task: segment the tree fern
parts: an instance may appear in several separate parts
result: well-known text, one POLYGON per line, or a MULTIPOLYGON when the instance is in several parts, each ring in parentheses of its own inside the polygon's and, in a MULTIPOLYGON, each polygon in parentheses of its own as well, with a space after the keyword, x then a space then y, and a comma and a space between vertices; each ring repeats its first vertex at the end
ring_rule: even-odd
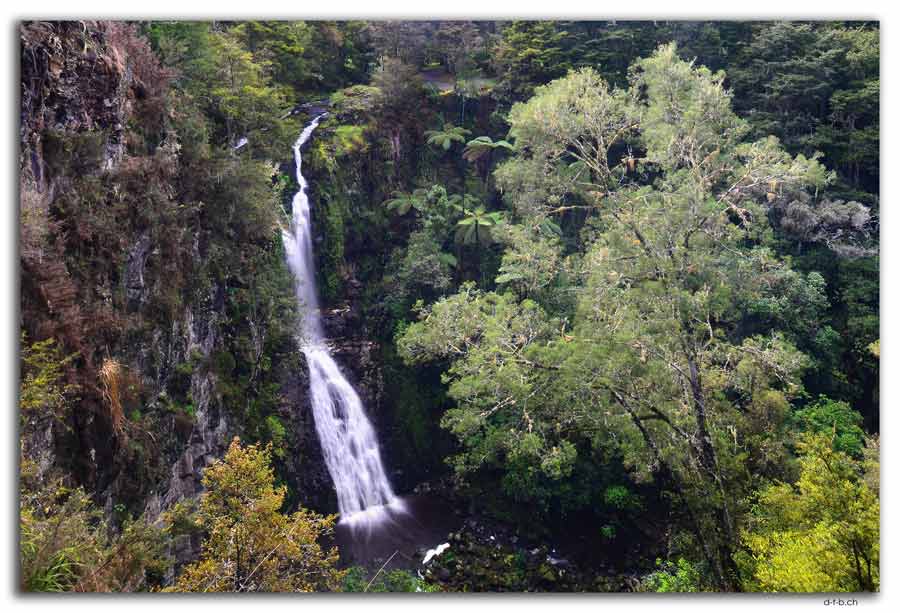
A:
POLYGON ((494 141, 488 136, 480 136, 467 143, 462 155, 468 162, 473 163, 496 150, 500 148, 505 149, 510 151, 514 150, 514 146, 505 140, 494 141))
POLYGON ((471 132, 465 128, 459 127, 449 123, 445 123, 442 130, 429 130, 425 132, 427 139, 427 144, 434 145, 442 147, 445 151, 449 150, 454 142, 465 143, 467 137, 471 132))

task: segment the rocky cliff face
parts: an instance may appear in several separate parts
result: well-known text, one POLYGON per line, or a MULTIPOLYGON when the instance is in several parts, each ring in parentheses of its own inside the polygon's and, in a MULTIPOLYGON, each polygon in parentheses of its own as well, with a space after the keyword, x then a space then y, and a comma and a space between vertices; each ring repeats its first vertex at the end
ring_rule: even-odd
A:
MULTIPOLYGON (((30 22, 20 26, 22 116, 20 127, 22 326, 28 342, 54 337, 66 353, 75 355, 67 378, 80 389, 73 409, 63 422, 27 423, 23 433, 24 450, 47 472, 58 471, 85 488, 111 513, 118 505, 153 516, 179 500, 200 493, 202 469, 221 456, 234 435, 251 441, 261 437, 259 408, 242 409, 240 393, 233 390, 242 367, 250 369, 249 379, 259 378, 273 332, 255 315, 235 315, 232 294, 244 285, 240 278, 212 277, 205 271, 210 258, 208 237, 201 228, 179 219, 178 137, 166 112, 166 73, 132 25, 96 22, 30 22), (118 407, 112 402, 100 370, 114 364, 127 391, 118 407), (252 363, 232 365, 236 334, 249 338, 252 363), (158 194, 156 202, 143 197, 144 192, 158 194)), ((289 433, 278 467, 291 486, 297 502, 325 509, 333 507, 330 481, 324 467, 309 409, 305 364, 272 364, 270 378, 277 381, 275 412, 289 433)), ((232 247, 236 261, 246 247, 236 243, 232 247)))
MULTIPOLYGON (((73 483, 84 486, 113 517, 121 507, 153 517, 180 500, 199 494, 203 469, 223 454, 234 435, 246 441, 273 440, 279 427, 286 432, 275 457, 278 476, 288 484, 292 502, 321 511, 336 511, 336 499, 317 438, 310 408, 307 367, 295 342, 272 347, 273 315, 244 309, 233 298, 261 271, 236 269, 231 276, 211 273, 210 233, 197 218, 185 220, 179 134, 167 106, 167 75, 133 25, 96 22, 23 23, 20 33, 22 59, 20 149, 22 232, 22 325, 28 342, 53 337, 73 360, 67 378, 80 390, 63 422, 27 423, 23 436, 25 450, 45 472, 65 473, 73 483), (110 383, 101 372, 119 372, 121 403, 111 402, 110 383), (234 360, 239 349, 252 357, 234 360)), ((380 433, 386 428, 384 387, 377 344, 369 340, 361 312, 361 286, 351 272, 336 285, 324 318, 336 359, 357 388, 380 433)), ((323 241, 343 240, 342 225, 319 220, 323 241)), ((248 246, 236 243, 219 246, 237 262, 248 246)), ((178 557, 188 559, 198 543, 180 541, 178 557)), ((345 177, 363 194, 358 173, 345 177)), ((277 257, 264 265, 283 266, 277 257)))
POLYGON ((103 167, 110 168, 120 162, 124 154, 125 125, 134 109, 135 100, 147 94, 146 84, 140 81, 141 70, 135 71, 137 63, 129 61, 129 53, 137 50, 128 37, 128 27, 123 24, 88 22, 29 22, 21 26, 22 79, 20 136, 21 140, 20 163, 23 180, 41 192, 49 188, 55 177, 48 176, 44 153, 47 130, 78 133, 94 130, 104 130, 103 167))
POLYGON ((71 229, 55 210, 60 194, 67 190, 74 174, 99 173, 117 167, 124 157, 125 127, 139 99, 146 99, 152 88, 146 83, 155 64, 135 70, 139 56, 146 51, 125 24, 29 22, 20 27, 21 58, 20 181, 22 292, 22 324, 30 339, 56 337, 67 351, 78 354, 77 372, 70 373, 70 382, 81 384, 83 410, 72 416, 71 431, 60 425, 38 428, 27 426, 24 433, 40 450, 45 470, 55 464, 55 448, 61 444, 77 450, 71 466, 80 482, 95 486, 104 480, 97 467, 110 460, 114 426, 100 408, 101 392, 95 384, 98 365, 98 354, 87 338, 97 320, 82 299, 84 292, 68 258, 64 234, 71 229), (71 165, 73 150, 90 150, 90 163, 71 165))
MULTIPOLYGON (((190 394, 195 406, 195 419, 188 431, 182 450, 172 465, 168 480, 156 491, 151 494, 146 504, 147 511, 153 516, 182 499, 193 497, 202 490, 201 482, 202 470, 216 459, 222 456, 235 430, 234 424, 229 424, 215 391, 215 374, 197 370, 190 375, 190 394)), ((163 344, 161 334, 154 335, 155 344, 143 355, 154 355, 158 360, 153 369, 161 379, 157 381, 159 391, 157 401, 164 395, 167 385, 166 371, 170 371, 174 365, 186 362, 189 358, 208 360, 217 346, 219 331, 216 324, 219 313, 213 308, 204 308, 199 304, 195 309, 187 309, 182 320, 174 323, 173 332, 163 344)), ((177 447, 166 453, 170 461, 175 454, 177 447)))

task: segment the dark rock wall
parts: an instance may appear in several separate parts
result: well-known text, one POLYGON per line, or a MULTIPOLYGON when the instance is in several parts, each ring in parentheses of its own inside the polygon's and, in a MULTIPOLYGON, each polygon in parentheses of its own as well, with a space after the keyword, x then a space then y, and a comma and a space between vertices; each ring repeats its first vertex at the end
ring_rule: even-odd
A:
MULTIPOLYGON (((60 148, 61 134, 73 139, 86 135, 94 135, 103 170, 112 168, 121 162, 124 151, 124 130, 140 88, 137 77, 124 60, 125 45, 116 46, 107 38, 121 37, 122 31, 111 32, 107 25, 94 22, 27 22, 19 27, 21 63, 19 154, 20 183, 22 327, 33 341, 52 336, 60 340, 67 351, 79 354, 81 371, 96 374, 97 360, 85 342, 85 331, 93 314, 84 312, 79 300, 80 290, 65 259, 65 250, 60 225, 49 212, 55 200, 67 188, 67 178, 54 173, 48 160, 60 148)), ((99 417, 99 389, 84 385, 81 400, 83 410, 76 412, 69 424, 26 425, 23 436, 41 458, 41 467, 46 471, 56 464, 57 449, 64 446, 77 480, 93 489, 103 480, 101 465, 112 463, 112 426, 99 417)))
MULTIPOLYGON (((206 290, 182 292, 183 303, 161 319, 151 304, 174 282, 160 273, 159 262, 174 257, 159 241, 158 232, 122 227, 119 242, 105 247, 121 265, 108 273, 77 259, 65 239, 57 201, 76 178, 108 176, 128 162, 129 126, 142 123, 138 111, 153 100, 155 79, 164 81, 165 74, 143 74, 153 55, 132 25, 100 22, 26 22, 20 26, 21 80, 20 154, 19 158, 22 225, 22 326, 30 342, 50 337, 58 339, 64 351, 78 356, 69 378, 82 389, 67 423, 27 423, 22 434, 25 448, 44 471, 57 470, 88 490, 108 510, 124 501, 132 512, 148 511, 153 517, 177 501, 200 493, 202 469, 221 456, 234 435, 247 439, 241 415, 226 410, 215 369, 208 366, 226 346, 224 285, 214 283, 206 290), (136 427, 127 420, 120 433, 105 408, 98 373, 104 359, 116 359, 138 380, 141 397, 125 409, 143 414, 136 427), (52 163, 53 150, 88 141, 100 162, 89 168, 62 168, 52 163), (173 408, 177 394, 190 400, 191 414, 173 408), (103 326, 118 333, 103 336, 103 326), (204 364, 185 370, 185 364, 204 364)), ((325 510, 334 508, 332 487, 320 453, 309 408, 306 368, 275 364, 282 398, 278 412, 289 434, 288 450, 280 460, 279 473, 290 484, 294 501, 325 510)), ((200 237, 186 232, 179 240, 190 262, 203 263, 200 237)))
MULTIPOLYGON (((158 234, 145 228, 123 228, 118 244, 106 247, 120 264, 109 273, 80 267, 59 229, 57 201, 78 175, 102 177, 128 163, 129 126, 144 120, 139 114, 154 97, 154 82, 165 74, 145 75, 149 49, 131 26, 99 22, 27 22, 20 27, 21 59, 20 189, 23 214, 39 216, 40 237, 22 236, 22 325, 30 340, 57 337, 66 351, 79 354, 73 375, 83 390, 68 424, 28 424, 24 433, 26 448, 44 470, 59 469, 92 493, 108 511, 124 501, 132 512, 146 511, 153 517, 179 500, 199 494, 203 469, 222 455, 233 436, 248 437, 241 416, 226 408, 216 370, 208 366, 227 345, 225 287, 215 282, 207 289, 185 293, 184 302, 162 320, 150 311, 170 280, 160 273, 159 263, 171 257, 158 234), (143 414, 139 427, 126 426, 120 434, 105 408, 97 371, 109 357, 119 361, 139 382, 141 397, 126 409, 143 414), (86 141, 97 153, 99 164, 85 169, 59 167, 49 158, 70 140, 86 141), (171 408, 189 398, 192 414, 171 408), (117 331, 118 335, 103 334, 103 326, 117 331)), ((289 486, 291 501, 321 511, 336 511, 336 499, 317 438, 309 401, 308 375, 299 347, 297 363, 273 365, 280 385, 277 415, 288 433, 284 453, 276 459, 279 477, 289 486)), ((360 283, 351 272, 329 287, 333 290, 323 316, 335 357, 359 393, 375 425, 390 468, 393 455, 384 443, 391 425, 380 361, 381 350, 364 323, 360 283)), ((367 253, 367 245, 339 221, 351 215, 347 199, 353 196, 353 206, 371 206, 372 187, 364 164, 359 160, 330 174, 312 171, 312 198, 329 193, 331 199, 323 210, 336 224, 319 217, 322 274, 334 278, 336 262, 326 256, 345 252, 326 249, 330 241, 349 241, 348 259, 367 253)), ((188 232, 178 239, 189 261, 203 262, 201 238, 188 232)))

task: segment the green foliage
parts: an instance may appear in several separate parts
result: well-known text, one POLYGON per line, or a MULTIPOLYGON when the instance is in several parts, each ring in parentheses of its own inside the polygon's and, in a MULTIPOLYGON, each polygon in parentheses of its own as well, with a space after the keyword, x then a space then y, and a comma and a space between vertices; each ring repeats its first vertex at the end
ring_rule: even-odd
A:
POLYGON ((817 401, 806 406, 795 413, 794 417, 802 430, 830 437, 833 448, 837 451, 853 457, 859 457, 863 451, 865 439, 865 431, 861 428, 862 422, 862 416, 845 402, 833 400, 821 395, 817 401))
POLYGON ((499 88, 507 96, 513 100, 521 100, 528 97, 536 84, 545 83, 564 74, 569 67, 561 46, 566 34, 550 21, 513 21, 502 30, 502 37, 493 54, 493 60, 502 75, 499 88))
POLYGON ((336 185, 333 191, 323 192, 319 201, 320 217, 320 227, 324 235, 330 239, 318 251, 317 255, 319 263, 319 286, 322 297, 327 300, 331 300, 339 294, 344 280, 339 276, 338 272, 345 261, 346 243, 344 238, 348 227, 351 222, 351 199, 340 189, 340 185, 336 185))
POLYGON ((416 116, 412 112, 421 101, 423 94, 423 86, 422 81, 415 68, 395 58, 384 58, 372 77, 371 85, 379 91, 376 101, 376 114, 381 122, 386 123, 388 128, 394 128, 405 123, 410 120, 411 116, 416 116))
POLYGON ((748 471, 787 472, 790 454, 782 439, 791 400, 802 392, 801 376, 811 363, 790 341, 816 335, 828 306, 823 276, 799 274, 763 246, 770 223, 764 212, 774 200, 758 187, 775 183, 799 195, 821 188, 829 178, 817 160, 784 154, 774 139, 746 143, 747 125, 732 112, 722 76, 680 60, 672 44, 635 63, 630 90, 612 90, 589 68, 536 89, 533 99, 515 106, 509 117, 517 154, 497 169, 498 182, 516 210, 536 231, 510 231, 499 283, 528 282, 519 290, 553 309, 572 302, 548 297, 561 268, 548 260, 546 270, 525 271, 529 255, 553 253, 551 245, 530 245, 547 216, 577 208, 594 215, 591 237, 577 263, 578 284, 557 289, 574 296, 575 312, 545 310, 527 298, 478 292, 471 286, 426 308, 398 340, 399 352, 411 363, 449 359, 445 377, 457 406, 446 413, 442 423, 459 438, 464 450, 452 460, 460 474, 499 469, 502 491, 516 500, 552 500, 586 444, 614 448, 637 480, 653 480, 693 513, 694 555, 702 555, 709 583, 723 589, 735 589, 738 579, 732 556, 743 499, 754 483, 748 471), (633 147, 646 152, 638 161, 628 150, 633 147))
POLYGON ((243 46, 253 54, 254 61, 270 70, 273 82, 292 86, 297 92, 315 86, 315 82, 306 52, 312 43, 314 26, 304 21, 248 21, 237 24, 228 33, 242 40, 243 46))
POLYGON ((538 88, 528 102, 515 104, 509 114, 510 133, 520 154, 501 164, 495 173, 498 185, 516 212, 525 217, 543 216, 579 208, 588 208, 602 198, 607 188, 622 180, 628 168, 625 159, 612 161, 610 152, 623 144, 635 127, 636 109, 630 95, 621 91, 611 91, 597 73, 590 69, 583 69, 538 88), (560 208, 563 198, 578 195, 578 200, 560 208))
POLYGON ((177 70, 176 81, 187 90, 202 92, 209 74, 213 70, 214 60, 211 39, 214 35, 208 22, 174 21, 151 22, 147 26, 147 35, 162 63, 177 70))
MULTIPOLYGON (((495 282, 512 288, 521 296, 536 299, 543 303, 550 303, 553 299, 553 289, 560 279, 564 265, 561 255, 561 248, 558 235, 553 230, 543 231, 542 226, 528 226, 508 224, 495 233, 506 246, 495 282)), ((559 231, 559 227, 548 219, 544 222, 559 231)))
POLYGON ((367 23, 365 28, 379 61, 384 62, 389 58, 395 58, 403 63, 418 65, 423 59, 425 36, 427 26, 426 22, 392 20, 394 21, 375 21, 367 23))
POLYGON ((411 193, 401 192, 394 192, 394 198, 385 201, 383 205, 389 210, 400 216, 405 215, 412 209, 420 211, 424 209, 426 205, 425 198, 427 194, 427 190, 420 188, 411 193))
POLYGON ((487 211, 474 195, 468 194, 449 194, 444 186, 434 185, 427 189, 419 188, 410 193, 396 192, 395 197, 383 203, 385 207, 401 217, 415 211, 415 229, 411 232, 405 250, 396 250, 385 272, 384 285, 388 293, 392 311, 399 317, 405 317, 412 302, 409 297, 416 293, 421 298, 435 298, 452 286, 452 282, 469 270, 484 272, 487 249, 497 242, 494 232, 501 228, 505 217, 501 211, 487 211))
POLYGON ((473 209, 465 209, 463 218, 457 222, 457 231, 454 239, 461 244, 473 244, 488 245, 495 241, 491 230, 504 220, 503 213, 498 211, 488 212, 483 207, 477 207, 473 209))
POLYGON ((24 331, 21 336, 22 355, 21 360, 21 377, 19 395, 19 403, 20 417, 23 422, 32 419, 54 418, 61 419, 71 396, 78 387, 64 382, 65 371, 74 356, 64 356, 60 350, 55 339, 51 338, 28 345, 24 331))
POLYGON ((343 119, 356 122, 361 122, 368 118, 375 108, 380 92, 378 88, 365 85, 355 85, 348 88, 334 92, 330 98, 333 114, 343 119))
POLYGON ((509 151, 513 151, 515 147, 505 140, 493 141, 490 136, 480 136, 472 140, 468 141, 462 155, 465 160, 471 163, 474 163, 486 157, 490 158, 495 150, 502 149, 509 151))
POLYGON ((472 472, 484 467, 493 467, 504 472, 503 489, 508 495, 520 500, 544 497, 544 481, 552 482, 570 475, 577 455, 576 447, 567 441, 559 441, 552 431, 552 409, 541 404, 515 403, 515 399, 527 397, 532 387, 528 374, 534 368, 526 350, 549 333, 551 324, 538 306, 528 300, 519 305, 512 295, 483 294, 467 283, 459 294, 439 301, 420 315, 420 321, 412 324, 398 340, 398 349, 401 356, 410 363, 460 356, 465 358, 454 361, 445 378, 450 382, 449 395, 461 404, 446 413, 442 422, 464 445, 462 452, 451 460, 458 473, 472 472))
POLYGON ((448 151, 453 143, 466 143, 465 137, 470 134, 469 130, 446 122, 441 130, 429 130, 425 132, 426 140, 428 144, 436 145, 442 147, 444 151, 448 151))
POLYGON ((275 457, 284 458, 288 437, 277 415, 282 400, 279 369, 280 364, 289 369, 297 363, 294 335, 298 312, 293 290, 293 280, 286 266, 281 240, 273 239, 247 262, 245 270, 234 279, 225 303, 228 337, 221 350, 212 355, 212 366, 217 374, 217 385, 226 409, 242 423, 251 440, 273 443, 275 457))
POLYGON ((285 444, 287 435, 287 431, 279 418, 274 415, 269 415, 265 421, 268 439, 272 445, 272 452, 276 457, 283 458, 286 453, 285 444))
POLYGON ((760 136, 774 134, 784 141, 788 150, 810 154, 817 149, 825 152, 829 163, 840 171, 846 182, 878 192, 878 146, 879 32, 875 24, 777 22, 756 24, 751 41, 742 48, 729 72, 739 110, 748 114, 755 133, 760 136))
POLYGON ((677 592, 695 592, 706 591, 703 587, 702 573, 697 565, 683 558, 679 558, 676 562, 664 561, 657 559, 658 570, 642 578, 641 587, 643 591, 666 593, 677 592))
POLYGON ((780 483, 768 486, 760 492, 747 529, 741 538, 751 554, 744 561, 750 589, 763 591, 808 592, 878 591, 879 587, 879 515, 877 446, 864 461, 856 460, 833 448, 828 436, 810 434, 801 443, 801 475, 795 484, 780 483))
POLYGON ((103 518, 103 514, 81 488, 69 489, 58 480, 43 482, 32 473, 34 467, 28 459, 23 458, 20 492, 20 527, 19 554, 22 590, 32 592, 78 591, 83 592, 118 592, 147 590, 160 585, 169 563, 165 553, 165 543, 161 528, 149 524, 144 518, 126 520, 116 533, 103 518))
POLYGON ((354 20, 341 21, 316 21, 308 22, 312 29, 311 43, 306 47, 306 54, 310 68, 307 72, 310 85, 320 91, 332 91, 337 87, 343 87, 365 81, 372 58, 372 53, 365 34, 367 22, 354 20))
POLYGON ((270 464, 270 451, 254 445, 243 448, 235 438, 224 458, 206 469, 203 477, 204 493, 201 498, 197 519, 206 534, 202 547, 200 560, 185 567, 175 584, 168 591, 218 592, 223 591, 301 591, 334 590, 338 588, 344 573, 336 569, 337 549, 324 550, 318 543, 321 538, 331 533, 335 517, 324 517, 302 508, 291 515, 280 512, 285 496, 285 487, 274 487, 274 474, 270 464))
POLYGON ((396 305, 398 317, 405 317, 412 302, 414 296, 425 297, 436 297, 451 287, 451 270, 456 264, 455 257, 443 251, 440 244, 425 231, 417 231, 412 234, 405 249, 396 251, 394 258, 387 268, 384 279, 384 283, 389 293, 390 302, 396 305))
POLYGON ((728 151, 738 143, 747 132, 746 126, 731 110, 731 97, 723 87, 724 73, 714 74, 705 67, 696 67, 686 62, 678 61, 675 44, 663 46, 651 57, 635 62, 635 84, 644 89, 648 101, 647 110, 641 119, 643 140, 646 145, 648 160, 668 169, 694 165, 701 161, 713 168, 717 163, 718 151, 728 151))
POLYGON ((333 140, 335 149, 335 157, 346 156, 365 149, 366 145, 366 140, 364 136, 364 128, 360 126, 348 125, 343 125, 335 127, 333 140))
POLYGON ((640 499, 628 487, 621 485, 613 485, 605 489, 603 497, 605 504, 621 511, 632 511, 640 509, 641 505, 640 499))
POLYGON ((289 124, 280 118, 288 106, 288 87, 297 86, 290 78, 306 73, 296 71, 303 58, 299 54, 308 36, 309 27, 303 22, 246 22, 227 28, 211 28, 209 23, 187 22, 153 23, 149 28, 150 37, 166 64, 176 69, 181 76, 176 84, 205 111, 219 142, 232 146, 242 137, 248 138, 247 148, 256 155, 273 157, 290 144, 289 124))
POLYGON ((376 576, 370 577, 370 573, 364 568, 357 565, 349 569, 343 580, 341 591, 358 593, 367 592, 375 593, 396 592, 431 592, 438 591, 438 588, 419 578, 410 571, 399 569, 389 571, 379 572, 376 576))
POLYGON ((614 540, 617 534, 617 530, 615 526, 611 524, 605 524, 601 526, 600 531, 601 534, 604 539, 610 541, 614 540))
POLYGON ((246 50, 239 42, 240 31, 233 30, 215 34, 211 39, 211 49, 216 62, 210 77, 209 95, 213 113, 222 118, 229 142, 235 142, 240 137, 247 137, 252 148, 256 142, 272 141, 264 132, 282 128, 279 115, 288 104, 283 90, 272 86, 265 72, 265 67, 255 61, 252 52, 246 50))

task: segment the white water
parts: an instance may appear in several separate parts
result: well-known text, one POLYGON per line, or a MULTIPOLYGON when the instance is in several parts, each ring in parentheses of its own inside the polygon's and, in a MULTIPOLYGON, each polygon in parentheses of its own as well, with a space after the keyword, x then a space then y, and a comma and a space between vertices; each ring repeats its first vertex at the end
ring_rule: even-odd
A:
POLYGON ((296 280, 296 295, 304 314, 302 322, 302 349, 307 359, 310 376, 310 393, 316 428, 326 464, 335 486, 342 523, 370 525, 388 517, 390 510, 403 511, 403 504, 393 492, 381 461, 377 438, 359 397, 332 357, 325 341, 319 308, 315 279, 310 212, 306 181, 301 172, 301 147, 310 137, 324 115, 320 115, 305 127, 293 148, 296 167, 296 178, 300 188, 293 198, 293 219, 291 231, 283 231, 283 238, 288 264, 296 280))

